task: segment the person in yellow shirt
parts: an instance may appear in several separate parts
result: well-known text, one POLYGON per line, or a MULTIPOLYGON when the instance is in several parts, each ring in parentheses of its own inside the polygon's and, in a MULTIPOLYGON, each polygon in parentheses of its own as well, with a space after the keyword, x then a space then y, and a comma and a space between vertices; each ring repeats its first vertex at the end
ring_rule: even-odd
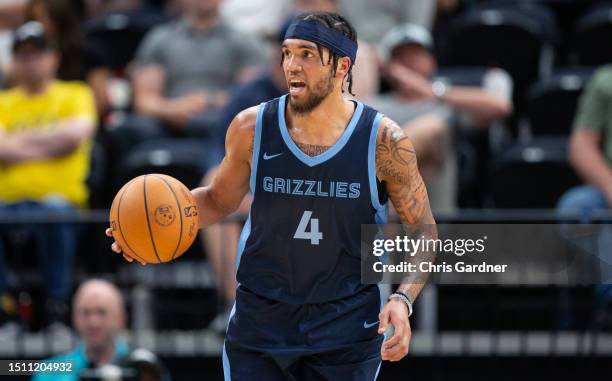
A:
MULTIPOLYGON (((78 82, 64 82, 54 79, 60 61, 54 43, 45 35, 42 25, 36 22, 28 22, 15 31, 13 48, 16 72, 17 87, 6 91, 0 91, 0 213, 8 211, 64 211, 86 206, 87 194, 86 179, 89 167, 91 139, 96 129, 96 113, 92 93, 86 85, 78 82)), ((75 250, 75 228, 69 224, 57 224, 14 225, 0 224, 0 233, 4 235, 10 229, 26 230, 36 241, 38 257, 47 292, 47 319, 51 327, 61 327, 66 317, 71 289, 72 261, 75 250)), ((0 240, 0 333, 17 332, 19 327, 16 320, 14 299, 8 294, 4 257, 4 248, 0 240)))

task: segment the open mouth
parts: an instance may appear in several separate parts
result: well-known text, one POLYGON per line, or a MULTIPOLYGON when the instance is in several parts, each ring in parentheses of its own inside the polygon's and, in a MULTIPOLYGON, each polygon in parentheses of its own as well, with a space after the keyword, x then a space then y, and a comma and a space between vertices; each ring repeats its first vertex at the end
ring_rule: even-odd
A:
POLYGON ((290 94, 294 95, 299 93, 303 91, 304 90, 306 86, 305 82, 302 81, 297 79, 293 79, 289 81, 289 90, 290 94))

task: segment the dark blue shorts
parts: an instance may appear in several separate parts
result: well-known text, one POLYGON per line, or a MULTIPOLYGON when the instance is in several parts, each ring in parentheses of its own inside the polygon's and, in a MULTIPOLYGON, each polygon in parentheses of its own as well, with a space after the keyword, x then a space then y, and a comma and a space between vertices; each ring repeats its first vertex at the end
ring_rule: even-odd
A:
POLYGON ((357 294, 350 297, 326 303, 297 305, 284 303, 264 298, 241 286, 237 288, 236 302, 228 327, 223 356, 225 380, 240 381, 320 380, 375 381, 381 362, 380 352, 383 336, 377 333, 381 299, 378 287, 374 285, 357 294))

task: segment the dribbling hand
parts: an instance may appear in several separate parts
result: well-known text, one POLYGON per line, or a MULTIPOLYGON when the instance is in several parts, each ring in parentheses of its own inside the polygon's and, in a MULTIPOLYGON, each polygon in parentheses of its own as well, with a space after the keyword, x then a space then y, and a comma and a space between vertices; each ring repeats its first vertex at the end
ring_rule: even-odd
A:
MULTIPOLYGON (((133 262, 135 259, 123 252, 121 246, 116 241, 112 243, 111 248, 112 251, 122 254, 125 260, 129 262, 133 262)), ((113 237, 111 228, 107 228, 105 232, 107 237, 113 237)), ((146 262, 145 262, 138 260, 138 261, 142 266, 146 265, 146 262)))

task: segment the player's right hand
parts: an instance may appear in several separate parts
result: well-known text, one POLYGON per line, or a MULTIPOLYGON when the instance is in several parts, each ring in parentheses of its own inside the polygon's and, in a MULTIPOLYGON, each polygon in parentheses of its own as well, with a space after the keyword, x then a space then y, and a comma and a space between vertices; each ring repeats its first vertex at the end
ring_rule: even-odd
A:
POLYGON ((401 360, 408 352, 412 332, 409 319, 408 307, 401 301, 397 299, 391 299, 383 308, 379 315, 379 321, 380 321, 378 333, 384 335, 389 325, 392 325, 394 329, 393 336, 383 342, 381 350, 381 356, 382 360, 395 361, 401 360))
MULTIPOLYGON (((134 260, 135 259, 123 252, 121 247, 118 242, 117 243, 116 241, 112 243, 111 248, 112 251, 122 254, 125 260, 129 262, 133 262, 134 260)), ((105 232, 107 237, 113 238, 111 237, 113 237, 111 228, 107 228, 105 232)), ((140 260, 137 261, 143 266, 147 263, 140 260)))

